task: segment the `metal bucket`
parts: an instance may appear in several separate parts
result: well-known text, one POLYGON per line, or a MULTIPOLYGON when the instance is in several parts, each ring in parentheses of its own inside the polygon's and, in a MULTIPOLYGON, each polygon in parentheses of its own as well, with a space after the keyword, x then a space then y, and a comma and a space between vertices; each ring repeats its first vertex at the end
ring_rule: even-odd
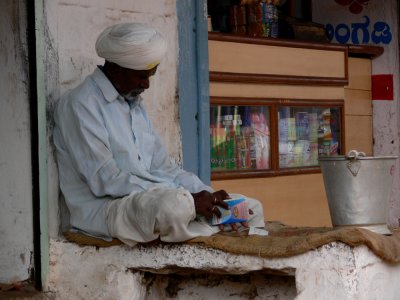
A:
POLYGON ((322 172, 333 226, 352 226, 363 227, 375 232, 386 234, 390 234, 387 224, 388 206, 393 178, 394 165, 397 157, 393 156, 375 157, 366 157, 365 153, 352 150, 345 156, 320 157, 319 160, 322 172))

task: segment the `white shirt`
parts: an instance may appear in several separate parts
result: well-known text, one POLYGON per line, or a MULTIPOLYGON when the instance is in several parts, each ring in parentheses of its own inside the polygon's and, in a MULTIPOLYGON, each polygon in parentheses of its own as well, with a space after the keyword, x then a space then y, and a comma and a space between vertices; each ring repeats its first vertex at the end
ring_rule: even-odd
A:
POLYGON ((196 175, 183 170, 171 162, 163 144, 159 137, 154 131, 146 113, 141 103, 141 97, 129 103, 119 94, 101 70, 98 68, 86 78, 82 84, 62 96, 56 105, 54 116, 55 121, 54 136, 54 142, 56 147, 60 181, 60 187, 64 196, 71 215, 71 226, 98 236, 109 237, 106 220, 107 205, 111 200, 135 193, 141 192, 158 185, 176 188, 182 187, 192 193, 198 192, 202 190, 212 191, 211 187, 204 184, 196 175))

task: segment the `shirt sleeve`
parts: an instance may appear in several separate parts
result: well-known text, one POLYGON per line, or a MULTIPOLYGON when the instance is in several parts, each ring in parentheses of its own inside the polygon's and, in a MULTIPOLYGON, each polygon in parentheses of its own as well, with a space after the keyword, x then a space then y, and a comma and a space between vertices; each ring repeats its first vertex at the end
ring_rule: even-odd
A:
POLYGON ((198 176, 193 173, 184 170, 175 163, 172 162, 160 137, 153 129, 153 133, 155 141, 155 149, 153 155, 151 169, 151 173, 164 177, 168 177, 177 187, 181 187, 187 190, 191 193, 196 193, 205 190, 213 193, 213 189, 209 186, 203 183, 198 176))
POLYGON ((114 159, 110 147, 108 133, 103 120, 100 109, 93 103, 97 102, 90 98, 85 101, 74 101, 73 104, 67 101, 60 102, 56 110, 56 125, 58 128, 65 147, 76 170, 83 181, 87 183, 93 194, 97 197, 109 196, 116 197, 121 197, 129 194, 133 192, 139 192, 147 189, 154 183, 143 179, 139 176, 129 172, 125 172, 118 168, 117 164, 114 159))

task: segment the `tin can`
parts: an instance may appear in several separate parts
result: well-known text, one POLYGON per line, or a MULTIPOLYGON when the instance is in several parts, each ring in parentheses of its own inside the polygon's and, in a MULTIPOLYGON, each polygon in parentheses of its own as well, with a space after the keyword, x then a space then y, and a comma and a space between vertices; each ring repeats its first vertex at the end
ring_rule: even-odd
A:
POLYGON ((249 23, 247 26, 247 32, 249 36, 254 37, 265 37, 265 30, 262 24, 263 23, 249 23))
POLYGON ((233 5, 235 6, 231 6, 229 10, 229 22, 231 26, 238 26, 247 25, 246 10, 245 6, 241 6, 233 5))
POLYGON ((237 26, 231 27, 231 33, 237 35, 247 35, 247 26, 245 25, 241 25, 243 26, 237 26))
POLYGON ((250 24, 257 23, 262 24, 263 18, 263 10, 261 2, 260 4, 250 5, 246 5, 246 15, 247 23, 250 24))
POLYGON ((246 13, 248 28, 248 35, 255 37, 269 37, 278 38, 278 12, 276 6, 273 5, 271 1, 266 2, 262 2, 257 4, 250 5, 246 5, 246 13))
POLYGON ((241 5, 249 5, 256 4, 260 2, 260 0, 238 0, 238 4, 241 5))

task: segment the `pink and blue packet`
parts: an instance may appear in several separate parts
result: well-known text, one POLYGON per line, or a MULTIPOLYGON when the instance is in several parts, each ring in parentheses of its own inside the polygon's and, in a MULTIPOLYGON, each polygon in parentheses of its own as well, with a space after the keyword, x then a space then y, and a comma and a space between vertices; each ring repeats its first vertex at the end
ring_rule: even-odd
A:
POLYGON ((237 194, 230 194, 230 199, 223 200, 228 204, 229 209, 224 209, 218 206, 221 213, 221 217, 218 217, 214 214, 213 217, 210 221, 210 225, 230 224, 231 223, 246 222, 249 217, 248 207, 246 199, 243 195, 237 194))

